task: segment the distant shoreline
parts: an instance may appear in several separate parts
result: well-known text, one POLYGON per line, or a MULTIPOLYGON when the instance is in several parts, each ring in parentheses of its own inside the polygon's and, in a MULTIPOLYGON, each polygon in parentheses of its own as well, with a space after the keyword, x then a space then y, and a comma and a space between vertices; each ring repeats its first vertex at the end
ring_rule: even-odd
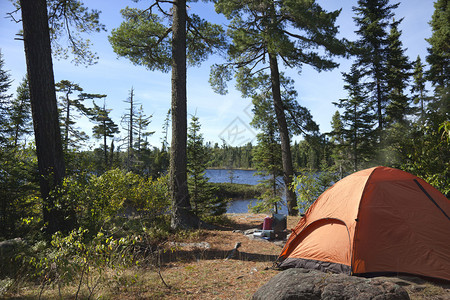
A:
POLYGON ((254 168, 233 168, 217 167, 209 167, 205 170, 235 170, 252 171, 258 171, 254 168))
POLYGON ((252 199, 260 197, 264 193, 264 189, 260 187, 255 185, 235 183, 211 183, 216 189, 216 196, 227 198, 232 200, 239 199, 252 199))

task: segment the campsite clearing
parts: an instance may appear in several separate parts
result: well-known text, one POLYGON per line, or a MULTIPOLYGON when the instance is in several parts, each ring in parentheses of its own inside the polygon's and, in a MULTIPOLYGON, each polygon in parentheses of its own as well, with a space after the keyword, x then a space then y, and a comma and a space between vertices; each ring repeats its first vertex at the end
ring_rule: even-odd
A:
MULTIPOLYGON (((164 285, 156 269, 152 268, 137 267, 125 270, 117 281, 107 284, 101 284, 96 295, 108 299, 239 299, 250 299, 257 289, 280 271, 269 269, 272 265, 273 261, 281 251, 281 247, 266 241, 249 239, 241 233, 232 231, 254 228, 261 223, 266 215, 246 214, 231 214, 226 216, 229 221, 224 227, 218 230, 201 230, 183 239, 173 242, 194 243, 204 242, 209 244, 210 248, 195 248, 175 249, 173 253, 168 248, 166 252, 171 254, 165 257, 168 261, 161 266, 161 276, 169 287, 164 285), (239 259, 224 260, 228 252, 235 247, 236 242, 241 242, 239 259)), ((432 299, 439 300, 450 299, 450 285, 432 283, 416 277, 408 276, 385 278, 401 285, 406 289, 412 299, 432 299)), ((36 296, 36 290, 20 290, 16 298, 26 298, 36 296)), ((63 288, 62 293, 63 298, 73 298, 76 286, 63 288)), ((43 299, 51 299, 58 296, 58 288, 45 290, 43 299)), ((288 217, 288 228, 292 228, 299 222, 299 217, 288 217)))

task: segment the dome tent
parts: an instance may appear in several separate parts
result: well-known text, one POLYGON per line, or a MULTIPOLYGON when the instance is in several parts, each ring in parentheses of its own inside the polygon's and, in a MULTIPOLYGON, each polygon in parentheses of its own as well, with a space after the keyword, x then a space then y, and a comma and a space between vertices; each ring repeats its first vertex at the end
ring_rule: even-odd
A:
POLYGON ((336 183, 322 194, 311 206, 297 224, 278 258, 280 268, 298 267, 319 269, 325 271, 341 272, 354 275, 381 273, 405 273, 450 280, 450 201, 440 192, 422 179, 401 170, 385 167, 376 167, 353 173, 336 183))

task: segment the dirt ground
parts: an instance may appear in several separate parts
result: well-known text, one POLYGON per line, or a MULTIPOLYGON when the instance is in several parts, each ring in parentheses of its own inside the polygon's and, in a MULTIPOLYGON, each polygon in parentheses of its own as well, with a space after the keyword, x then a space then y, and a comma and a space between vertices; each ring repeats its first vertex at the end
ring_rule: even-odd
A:
MULTIPOLYGON (((263 240, 250 239, 237 230, 242 231, 256 227, 261 224, 266 214, 229 214, 228 218, 232 221, 219 230, 202 230, 188 242, 194 243, 208 242, 210 249, 196 247, 182 246, 162 259, 161 276, 157 276, 154 272, 145 273, 140 275, 140 281, 130 291, 129 297, 177 299, 250 299, 256 290, 280 271, 270 269, 281 251, 283 245, 263 240), (231 259, 225 259, 237 242, 241 243, 238 257, 231 259)), ((450 299, 450 284, 435 283, 413 276, 384 277, 402 286, 408 291, 411 299, 433 299, 438 300, 450 299)), ((289 217, 287 229, 293 228, 297 224, 299 217, 289 217)), ((126 292, 121 291, 121 297, 125 296, 126 292)), ((175 241, 172 245, 177 245, 175 241)))
MULTIPOLYGON (((242 232, 248 229, 255 228, 262 223, 266 214, 228 214, 225 223, 215 230, 201 230, 188 233, 184 236, 175 236, 163 245, 164 249, 158 257, 159 263, 144 263, 140 266, 126 269, 115 279, 114 275, 110 276, 114 280, 102 283, 94 295, 103 299, 250 299, 257 289, 279 272, 271 268, 282 249, 283 243, 275 243, 258 239, 249 239, 242 232), (226 259, 230 252, 240 241, 239 254, 232 258, 226 259)), ((440 300, 450 300, 450 283, 438 283, 412 276, 385 277, 405 288, 413 300, 425 299, 440 300)), ((76 285, 64 289, 62 298, 74 299, 76 285)), ((15 299, 33 299, 36 292, 21 290, 22 296, 15 299)), ((56 290, 50 290, 43 293, 42 299, 53 299, 58 295, 56 290)), ((288 229, 295 227, 299 219, 298 217, 288 217, 288 229)))

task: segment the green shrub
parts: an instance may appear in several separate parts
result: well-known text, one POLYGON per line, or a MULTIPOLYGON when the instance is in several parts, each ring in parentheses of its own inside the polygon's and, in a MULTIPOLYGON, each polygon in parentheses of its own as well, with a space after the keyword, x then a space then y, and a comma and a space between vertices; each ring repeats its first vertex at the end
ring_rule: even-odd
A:
MULTIPOLYGON (((22 274, 29 280, 39 283, 40 287, 40 297, 45 288, 50 286, 59 290, 64 286, 73 285, 77 286, 76 299, 82 288, 89 293, 89 299, 95 292, 96 288, 100 282, 104 283, 116 279, 124 269, 137 263, 134 256, 136 242, 140 240, 140 236, 132 235, 125 237, 117 238, 109 232, 101 231, 90 237, 88 229, 79 228, 65 235, 60 232, 55 233, 52 237, 50 244, 39 242, 26 251, 18 254, 16 259, 22 266, 22 274)), ((21 276, 20 272, 16 277, 21 276)))
POLYGON ((167 177, 162 177, 155 180, 143 178, 131 172, 127 173, 119 169, 115 169, 106 172, 100 176, 69 177, 64 182, 63 186, 60 191, 62 201, 73 206, 76 212, 79 224, 96 232, 108 222, 120 215, 128 216, 132 212, 151 218, 156 218, 168 212, 170 205, 168 194, 167 181, 167 177))

